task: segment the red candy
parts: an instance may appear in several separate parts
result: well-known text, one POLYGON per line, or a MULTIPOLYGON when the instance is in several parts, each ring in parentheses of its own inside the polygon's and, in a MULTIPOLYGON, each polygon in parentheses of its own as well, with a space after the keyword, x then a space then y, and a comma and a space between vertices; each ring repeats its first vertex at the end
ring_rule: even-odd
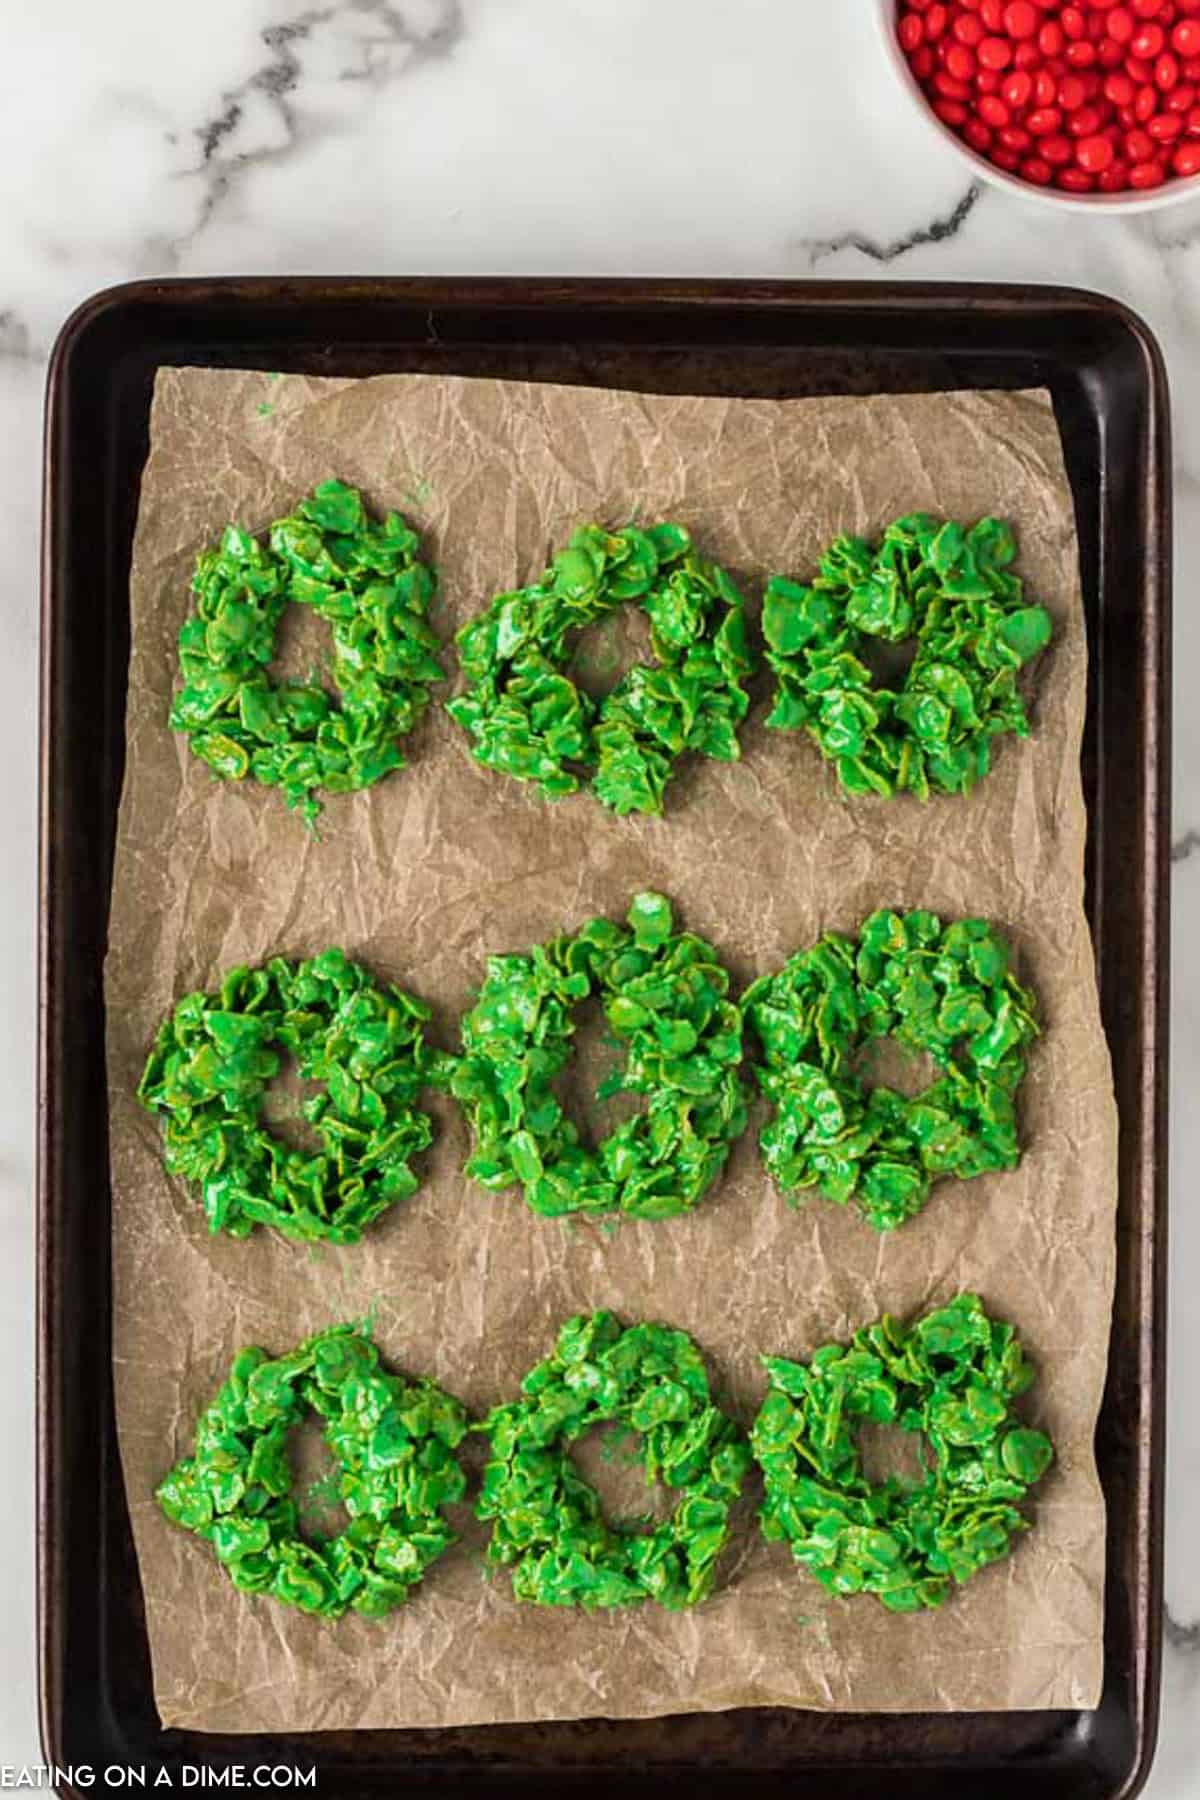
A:
POLYGON ((1098 174, 1111 165, 1115 159, 1115 150, 1108 138, 1099 135, 1083 136, 1077 141, 1075 150, 1076 160, 1081 167, 1091 173, 1098 174))
POLYGON ((1130 52, 1137 57, 1149 61, 1157 57, 1165 48, 1165 34, 1157 23, 1148 23, 1137 32, 1129 44, 1130 52))
POLYGON ((1027 0, 1012 0, 1005 8, 1002 16, 1004 29, 1009 39, 1018 40, 1031 38, 1037 33, 1039 21, 1037 8, 1027 0))
POLYGON ((968 82, 957 80, 944 69, 934 76, 932 85, 938 95, 960 101, 969 101, 972 97, 972 90, 968 82))
POLYGON ((1035 187, 1053 187, 1067 194, 1138 192, 1200 175, 1200 0, 896 0, 896 36, 911 71, 938 119, 979 155, 1035 187))

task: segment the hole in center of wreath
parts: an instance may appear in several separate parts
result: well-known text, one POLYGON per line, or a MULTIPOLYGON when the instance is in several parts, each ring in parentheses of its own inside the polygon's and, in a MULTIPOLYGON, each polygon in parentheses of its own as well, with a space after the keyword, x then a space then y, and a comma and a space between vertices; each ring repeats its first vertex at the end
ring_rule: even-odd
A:
POLYGON ((280 1051, 280 1070, 267 1085, 263 1097, 261 1120, 274 1136, 290 1149, 309 1156, 320 1154, 324 1147, 316 1128, 304 1117, 302 1108, 305 1103, 324 1091, 324 1083, 301 1077, 294 1058, 280 1051))
POLYGON ((565 672, 568 678, 594 699, 602 699, 614 689, 623 674, 637 663, 654 663, 649 620, 639 604, 629 602, 585 629, 578 638, 565 672))
POLYGON ((892 1478, 909 1488, 921 1485, 932 1462, 931 1455, 922 1461, 923 1440, 920 1434, 904 1430, 896 1425, 886 1425, 867 1421, 858 1426, 856 1437, 860 1461, 865 1479, 876 1486, 892 1478))
POLYGON ((575 1029, 571 1059, 553 1083, 554 1090, 567 1113, 579 1129, 584 1143, 594 1149, 626 1120, 646 1110, 646 1096, 621 1091, 601 1097, 601 1090, 619 1078, 627 1056, 626 1046, 617 1041, 608 1023, 598 996, 591 996, 576 1007, 572 1016, 575 1029))
POLYGON ((592 1429, 571 1446, 571 1457, 579 1474, 598 1494, 605 1518, 611 1526, 642 1536, 673 1514, 678 1497, 659 1481, 647 1483, 643 1462, 643 1435, 618 1422, 609 1422, 592 1429))
POLYGON ((870 670, 875 687, 898 693, 902 688, 918 651, 917 639, 912 637, 896 642, 864 634, 857 653, 859 660, 870 670))
POLYGON ((309 1416, 294 1427, 289 1437, 288 1452, 292 1475, 292 1491, 297 1507, 301 1534, 310 1539, 335 1537, 348 1528, 351 1520, 340 1499, 340 1470, 326 1443, 321 1422, 316 1416, 309 1416))
POLYGON ((276 632, 274 655, 266 671, 273 685, 301 685, 320 689, 336 704, 339 697, 333 683, 332 663, 333 651, 331 626, 310 604, 290 603, 283 610, 276 632))
POLYGON ((882 1086, 911 1100, 940 1078, 940 1072, 929 1054, 910 1050, 890 1037, 870 1039, 859 1051, 854 1060, 855 1073, 868 1090, 882 1086))

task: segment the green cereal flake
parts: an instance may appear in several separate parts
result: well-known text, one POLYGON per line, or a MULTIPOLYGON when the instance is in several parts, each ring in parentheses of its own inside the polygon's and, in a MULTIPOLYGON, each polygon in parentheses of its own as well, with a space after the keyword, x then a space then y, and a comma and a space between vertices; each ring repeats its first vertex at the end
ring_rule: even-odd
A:
POLYGON ((198 1186, 210 1230, 241 1238, 265 1224, 296 1240, 353 1244, 375 1219, 419 1187, 410 1159, 433 1142, 432 1120, 416 1103, 423 1088, 445 1084, 447 1061, 425 1044, 426 1006, 394 986, 379 984, 340 949, 332 949, 299 964, 278 956, 261 968, 237 967, 225 975, 217 992, 187 994, 160 1028, 138 1088, 139 1100, 163 1119, 165 1166, 198 1186), (263 1098, 285 1055, 293 1057, 300 1077, 324 1084, 301 1111, 322 1145, 315 1155, 292 1149, 262 1119, 263 1098))
POLYGON ((932 790, 965 794, 989 771, 992 738, 1007 733, 1026 738, 1031 728, 1017 681, 1018 669, 1050 643, 1053 626, 1045 607, 1025 604, 1021 580, 1011 570, 1016 546, 1008 524, 986 517, 969 528, 916 512, 889 524, 877 546, 855 537, 841 536, 827 548, 811 586, 773 576, 763 598, 763 630, 777 683, 769 726, 782 731, 806 730, 835 769, 847 793, 887 796, 907 790, 924 801, 932 790), (871 643, 916 643, 916 655, 898 687, 877 681, 863 657, 871 643))
POLYGON ((754 983, 741 1000, 745 1021, 757 1043, 754 1074, 773 1111, 759 1138, 764 1163, 786 1194, 812 1186, 840 1205, 853 1198, 875 1228, 888 1231, 920 1212, 940 1177, 968 1178, 1017 1166, 1020 1155, 1014 1097, 1025 1072, 1025 1049, 1038 1034, 1035 997, 1010 973, 1010 947, 992 925, 976 918, 944 925, 933 913, 879 911, 865 920, 857 939, 833 932, 791 958, 783 969, 754 983), (940 1070, 939 1078, 912 1099, 881 1085, 868 1091, 855 1063, 864 1044, 888 1036, 909 1052, 929 1054, 940 1070))
POLYGON ((194 1452, 173 1467, 155 1493, 167 1520, 208 1542, 234 1586, 333 1620, 351 1610, 376 1619, 401 1606, 429 1567, 456 1541, 443 1509, 464 1497, 467 1483, 455 1452, 468 1430, 464 1408, 429 1380, 407 1380, 381 1368, 376 1346, 349 1324, 325 1330, 274 1361, 258 1348, 245 1348, 235 1357, 227 1380, 196 1423, 194 1452), (311 1413, 321 1419, 326 1443, 337 1463, 335 1498, 349 1514, 349 1527, 335 1537, 301 1533, 288 1456, 289 1434, 311 1413))
POLYGON ((572 793, 584 782, 617 814, 662 812, 664 791, 678 757, 688 751, 730 763, 739 757, 737 730, 749 707, 742 680, 753 668, 745 633, 742 598, 726 571, 701 557, 683 525, 664 523, 609 532, 596 523, 580 527, 536 584, 499 595, 456 635, 468 687, 447 709, 473 738, 472 755, 487 768, 536 784, 549 799, 572 793), (649 617, 654 663, 636 665, 597 703, 566 675, 577 633, 629 602, 638 605, 649 617))
POLYGON ((849 1348, 827 1344, 803 1364, 765 1356, 770 1387, 751 1433, 752 1452, 763 1473, 766 1498, 759 1517, 767 1540, 789 1542, 795 1560, 835 1595, 873 1594, 889 1611, 910 1612, 942 1605, 954 1587, 1009 1553, 1013 1536, 1029 1527, 1018 1507, 1054 1458, 1048 1437, 1021 1424, 1012 1404, 1035 1380, 1013 1327, 989 1319, 978 1297, 969 1293, 905 1326, 888 1315, 855 1333, 849 1348), (933 1457, 924 1479, 915 1486, 892 1478, 874 1486, 865 1479, 854 1434, 867 1421, 921 1434, 933 1457))
POLYGON ((321 809, 320 796, 364 789, 404 763, 399 744, 428 705, 430 686, 443 679, 439 641, 427 617, 437 581, 432 568, 418 559, 419 537, 398 512, 377 523, 369 521, 357 489, 328 480, 261 539, 231 524, 217 547, 201 553, 192 582, 195 606, 178 634, 182 685, 173 700, 169 721, 220 780, 253 780, 282 789, 287 802, 313 824, 321 809), (330 624, 333 654, 329 670, 333 694, 319 680, 275 682, 268 676, 281 617, 289 602, 307 606, 330 624))
POLYGON ((750 1465, 750 1452, 739 1426, 712 1404, 701 1352, 684 1332, 649 1323, 624 1329, 610 1311, 573 1317, 561 1329, 554 1353, 525 1376, 521 1399, 495 1408, 480 1428, 489 1434, 491 1451, 475 1512, 493 1523, 489 1561, 511 1568, 514 1594, 519 1601, 595 1610, 655 1600, 671 1611, 693 1606, 712 1593, 717 1561, 729 1537, 729 1515, 750 1465), (581 1477, 570 1456, 570 1445, 608 1420, 640 1435, 647 1484, 660 1480, 680 1496, 673 1516, 643 1531, 644 1517, 621 1524, 606 1519, 597 1492, 581 1477))
POLYGON ((632 902, 627 928, 601 918, 525 952, 491 956, 477 1000, 461 1021, 463 1052, 453 1071, 449 1088, 463 1107, 475 1137, 467 1173, 491 1190, 521 1186, 530 1209, 545 1216, 617 1213, 658 1220, 693 1209, 716 1180, 746 1122, 747 1089, 737 1073, 743 1056, 741 1014, 728 997, 730 979, 711 946, 698 936, 674 930, 670 907, 660 895, 640 894, 632 902), (598 1099, 623 1091, 647 1097, 645 1110, 621 1124, 594 1150, 584 1145, 554 1090, 554 1081, 571 1059, 575 1008, 591 996, 599 997, 613 1037, 626 1049, 625 1069, 602 1086, 598 1099))

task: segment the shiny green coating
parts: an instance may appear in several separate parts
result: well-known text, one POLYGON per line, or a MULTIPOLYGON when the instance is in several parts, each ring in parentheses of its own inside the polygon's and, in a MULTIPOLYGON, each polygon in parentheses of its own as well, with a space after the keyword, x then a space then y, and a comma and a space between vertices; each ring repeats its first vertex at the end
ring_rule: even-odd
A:
POLYGON ((1044 607, 1025 603, 1021 580, 1010 571, 1016 545, 1008 524, 986 517, 968 529, 918 512, 889 524, 877 547, 857 537, 839 536, 825 552, 811 587, 773 576, 765 592, 762 621, 769 665, 779 678, 768 726, 785 731, 806 729, 852 795, 909 791, 924 801, 932 789, 965 794, 989 771, 991 739, 1006 732, 1026 738, 1031 728, 1016 677, 1020 667, 1048 645, 1053 621, 1044 607), (915 639, 916 655, 898 689, 879 684, 863 658, 872 640, 895 644, 915 639))
POLYGON ((409 1160, 432 1143, 432 1120, 416 1103, 423 1088, 444 1084, 446 1060, 424 1043, 428 1007, 390 984, 380 984, 336 947, 298 964, 278 956, 262 967, 238 967, 225 974, 217 992, 185 995, 160 1029, 137 1090, 140 1101, 164 1120, 164 1156, 169 1171, 199 1185, 209 1230, 240 1238, 265 1224, 296 1240, 353 1244, 376 1218, 420 1185, 409 1160), (300 1110, 322 1145, 314 1154, 287 1146, 261 1118, 267 1084, 281 1071, 283 1055, 293 1057, 298 1075, 324 1085, 300 1110))
POLYGON ((397 745, 428 705, 430 685, 445 678, 437 655, 441 645, 426 616, 437 583, 432 569, 417 558, 418 536, 399 513, 390 512, 380 524, 368 520, 359 491, 338 481, 325 481, 290 515, 272 524, 266 543, 232 524, 218 546, 200 554, 192 584, 196 605, 178 635, 183 684, 173 700, 169 724, 187 735, 192 749, 221 780, 247 778, 282 788, 288 805, 301 810, 311 826, 322 808, 317 793, 344 793, 369 786, 405 762, 397 745), (329 622, 334 646, 330 674, 336 697, 314 676, 309 682, 273 682, 268 674, 282 614, 290 602, 308 606, 329 622))
POLYGON ((725 570, 698 555, 684 526, 670 522, 609 532, 597 524, 583 525, 533 586, 500 594, 456 635, 468 688, 446 708, 474 739, 472 753, 482 765, 537 784, 549 799, 576 792, 585 778, 598 798, 617 814, 662 812, 663 794, 676 758, 690 750, 727 763, 739 759, 737 730, 749 707, 742 679, 751 669, 741 596, 725 570), (577 633, 628 603, 634 602, 649 616, 654 664, 637 664, 597 703, 565 675, 577 633))
POLYGON ((759 1516, 765 1538, 790 1543, 794 1558, 834 1595, 873 1594, 889 1611, 908 1612, 940 1606, 956 1585, 1010 1553, 1013 1536, 1029 1527, 1017 1507, 1054 1458, 1047 1436, 1022 1425, 1012 1404, 1036 1379, 1012 1326, 990 1321, 978 1297, 969 1293, 905 1326, 888 1315, 855 1333, 849 1347, 826 1345, 806 1365, 766 1356, 770 1387, 751 1433, 752 1450, 764 1476, 765 1500, 759 1516), (865 1479, 855 1439, 855 1428, 866 1421, 921 1434, 933 1457, 922 1481, 914 1485, 894 1477, 874 1486, 865 1479))
POLYGON ((704 939, 674 929, 670 905, 662 896, 644 892, 633 899, 626 928, 602 917, 522 954, 491 955, 477 1000, 461 1021, 463 1050, 449 1085, 466 1112, 476 1140, 466 1172, 494 1191, 521 1184, 529 1207, 543 1216, 619 1211, 642 1218, 664 1218, 693 1209, 716 1178, 747 1121, 747 1089, 737 1073, 743 1054, 740 1009, 727 998, 731 978, 704 939), (648 1097, 646 1108, 611 1132, 595 1151, 583 1145, 552 1085, 572 1057, 573 1010, 591 995, 599 997, 611 1034, 627 1051, 624 1069, 601 1086, 599 1098, 623 1091, 648 1097))
POLYGON ((261 1348, 245 1348, 234 1358, 227 1380, 197 1422, 194 1453, 176 1464, 155 1492, 166 1519, 210 1543, 234 1586, 333 1620, 351 1609, 369 1617, 382 1617, 403 1603, 427 1570, 456 1540, 442 1509, 464 1497, 467 1480, 454 1452, 468 1429, 464 1408, 429 1380, 406 1380, 381 1368, 377 1347, 353 1325, 340 1325, 313 1336, 288 1355, 271 1360, 261 1348), (351 1523, 336 1537, 301 1535, 288 1452, 288 1437, 309 1413, 317 1414, 338 1470, 338 1495, 351 1523))
POLYGON ((993 926, 977 918, 944 925, 933 913, 878 911, 865 920, 857 939, 833 932, 791 958, 782 971, 758 979, 742 998, 743 1014, 759 1044, 754 1073, 773 1111, 759 1138, 766 1167, 785 1192, 814 1186, 838 1204, 854 1198, 871 1225, 890 1230, 922 1210, 935 1180, 950 1176, 960 1179, 1016 1166, 1020 1156, 1014 1099, 1025 1070, 1025 1048, 1038 1034, 1034 996, 1011 975, 1009 947, 993 926), (911 1099, 880 1084, 868 1092, 855 1062, 865 1043, 888 1036, 910 1052, 927 1053, 941 1070, 940 1078, 911 1099))
POLYGON ((495 1408, 480 1428, 489 1434, 491 1450, 475 1512, 494 1523, 487 1559, 512 1568, 513 1592, 519 1601, 592 1610, 654 1600, 672 1611, 692 1606, 712 1593, 717 1561, 729 1537, 729 1515, 750 1466, 750 1452, 740 1427, 711 1402, 707 1373, 699 1349, 684 1332, 649 1323, 624 1329, 610 1311, 573 1317, 561 1328, 554 1353, 524 1376, 521 1399, 495 1408), (681 1495, 673 1516, 643 1534, 608 1523, 595 1490, 582 1479, 569 1454, 570 1444, 609 1420, 640 1433, 647 1484, 660 1480, 681 1495))

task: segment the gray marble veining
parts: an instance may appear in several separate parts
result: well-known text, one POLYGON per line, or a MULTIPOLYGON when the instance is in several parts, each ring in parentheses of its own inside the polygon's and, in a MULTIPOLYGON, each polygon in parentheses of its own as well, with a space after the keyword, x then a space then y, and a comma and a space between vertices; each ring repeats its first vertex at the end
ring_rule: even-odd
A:
MULTIPOLYGON (((1175 400, 1177 590, 1174 1060, 1172 1318, 1164 1724, 1150 1800, 1200 1800, 1200 1548, 1190 1520, 1200 1501, 1200 1417, 1186 1376, 1200 1361, 1200 1217, 1190 1198, 1200 1176, 1200 1114, 1186 1102, 1200 1078, 1200 620, 1189 590, 1200 561, 1200 206, 1138 221, 1061 217, 971 184, 896 103, 862 3, 833 7, 755 0, 735 13, 708 0, 347 0, 295 10, 263 0, 205 0, 202 17, 146 0, 59 0, 55 7, 7 9, 0 187, 0 578, 7 651, 0 663, 0 766, 5 768, 0 930, 0 1425, 4 1443, 32 1446, 31 1341, 34 692, 41 391, 50 343, 68 310, 98 286, 143 275, 268 272, 511 272, 1003 280, 1077 284, 1116 294, 1147 317, 1164 347, 1175 400)), ((10 1456, 0 1566, 9 1619, 0 1647, 0 1763, 36 1761, 28 1460, 10 1456)))
POLYGON ((944 244, 956 237, 972 213, 983 194, 983 183, 973 181, 949 211, 894 238, 883 240, 854 229, 823 238, 798 238, 794 247, 806 252, 813 268, 826 259, 846 251, 853 251, 875 263, 889 267, 918 247, 944 244))

